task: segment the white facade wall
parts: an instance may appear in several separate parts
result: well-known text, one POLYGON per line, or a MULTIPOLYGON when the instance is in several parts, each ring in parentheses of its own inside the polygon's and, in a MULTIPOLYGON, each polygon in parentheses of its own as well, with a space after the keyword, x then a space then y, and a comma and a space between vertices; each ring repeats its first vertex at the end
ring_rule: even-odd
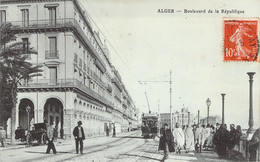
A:
MULTIPOLYGON (((54 98, 62 102, 63 112, 63 126, 65 137, 66 138, 71 136, 73 128, 77 125, 77 121, 81 120, 87 136, 104 135, 104 124, 114 122, 116 125, 116 131, 120 133, 122 124, 128 120, 122 118, 125 112, 127 116, 131 116, 132 107, 128 107, 124 112, 122 108, 122 103, 114 99, 114 92, 115 88, 111 81, 114 77, 113 68, 105 57, 101 49, 104 45, 96 42, 82 15, 82 11, 78 11, 73 1, 66 0, 64 1, 44 1, 36 3, 9 3, 1 4, 0 9, 6 11, 6 21, 11 23, 18 28, 21 27, 21 23, 22 17, 21 10, 25 9, 29 9, 29 25, 40 27, 39 24, 43 26, 47 24, 50 16, 48 6, 56 6, 56 17, 57 25, 76 20, 90 43, 89 45, 94 47, 106 68, 106 72, 102 73, 95 63, 95 58, 89 48, 84 45, 84 42, 77 37, 73 31, 56 29, 52 30, 42 29, 40 30, 21 32, 17 35, 19 41, 26 37, 38 53, 27 60, 34 64, 43 65, 43 69, 42 76, 38 76, 30 80, 29 84, 35 83, 34 87, 25 88, 26 84, 22 85, 22 90, 18 94, 17 113, 19 110, 19 105, 22 99, 29 99, 34 104, 34 123, 43 122, 44 116, 44 106, 49 98, 54 98), (101 96, 105 98, 113 104, 112 109, 116 109, 110 113, 106 111, 106 105, 100 101, 95 101, 92 97, 82 93, 72 88, 61 88, 53 87, 48 85, 50 78, 50 67, 57 67, 57 83, 67 84, 75 79, 101 96), (48 54, 50 46, 49 37, 55 37, 57 41, 58 58, 46 58, 46 53, 48 54), (98 80, 88 73, 88 69, 97 75, 105 84, 101 84, 98 80), (108 83, 114 91, 111 93, 106 90, 108 83), (77 61, 75 61, 75 55, 77 55, 77 61), (80 60, 82 60, 82 65, 80 65, 80 60), (38 83, 40 83, 40 88, 38 83)), ((19 115, 17 115, 16 126, 19 126, 19 115)))

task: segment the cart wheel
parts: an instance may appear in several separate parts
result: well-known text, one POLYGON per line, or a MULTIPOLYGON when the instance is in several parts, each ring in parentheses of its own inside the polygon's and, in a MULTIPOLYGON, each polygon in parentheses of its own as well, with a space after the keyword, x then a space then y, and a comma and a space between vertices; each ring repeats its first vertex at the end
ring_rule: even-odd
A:
POLYGON ((44 144, 44 146, 47 142, 47 138, 45 133, 43 133, 41 137, 41 144, 44 144))
POLYGON ((31 144, 31 135, 29 133, 26 137, 26 143, 29 147, 31 144))

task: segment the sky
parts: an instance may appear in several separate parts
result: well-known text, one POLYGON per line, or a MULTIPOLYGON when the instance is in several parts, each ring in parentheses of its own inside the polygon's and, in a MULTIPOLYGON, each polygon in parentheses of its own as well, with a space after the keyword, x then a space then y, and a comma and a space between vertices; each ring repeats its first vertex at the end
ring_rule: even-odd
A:
POLYGON ((245 18, 260 16, 260 10, 255 6, 260 6, 260 1, 253 0, 249 3, 241 0, 235 1, 212 1, 202 0, 198 1, 178 0, 173 1, 167 0, 158 1, 152 0, 81 0, 80 2, 94 21, 93 26, 97 25, 100 31, 101 37, 106 38, 109 45, 111 62, 118 70, 127 89, 140 113, 144 112, 148 113, 148 106, 145 95, 146 92, 152 112, 158 112, 158 106, 160 113, 170 113, 170 86, 169 82, 164 82, 170 80, 170 71, 172 71, 172 112, 180 111, 182 107, 188 108, 191 113, 196 114, 199 109, 202 116, 206 118, 207 112, 207 108, 206 101, 208 97, 211 101, 209 112, 210 115, 221 115, 222 111, 222 100, 221 93, 226 93, 225 100, 225 120, 227 124, 241 125, 244 129, 248 128, 249 106, 249 78, 246 72, 256 72, 253 84, 253 95, 254 127, 258 129, 260 122, 260 113, 259 109, 260 105, 260 62, 223 62, 223 41, 224 43, 223 22, 223 18, 245 18), (184 9, 193 10, 212 10, 214 13, 184 13, 184 9), (175 13, 158 13, 158 9, 173 9, 175 13), (221 9, 225 9, 232 10, 237 13, 221 13, 221 9), (150 81, 145 84, 140 84, 139 81, 150 81), (220 11, 220 13, 215 13, 215 9, 220 11), (235 11, 244 11, 239 14, 235 11))

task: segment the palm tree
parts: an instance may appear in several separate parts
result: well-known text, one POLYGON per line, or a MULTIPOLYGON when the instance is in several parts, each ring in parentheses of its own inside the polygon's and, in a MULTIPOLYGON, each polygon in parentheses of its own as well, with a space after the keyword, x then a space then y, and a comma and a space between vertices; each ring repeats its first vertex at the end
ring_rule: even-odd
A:
POLYGON ((11 96, 12 103, 11 114, 11 143, 14 143, 15 139, 14 133, 15 131, 16 115, 17 93, 17 88, 18 84, 20 84, 22 80, 29 81, 32 77, 39 76, 40 76, 42 71, 41 68, 43 66, 36 65, 36 66, 26 60, 29 54, 37 54, 37 52, 31 47, 27 47, 25 52, 24 46, 25 48, 24 43, 16 40, 17 38, 15 34, 12 30, 12 25, 9 23, 5 24, 2 24, 0 30, 0 65, 1 69, 0 71, 2 74, 4 80, 9 84, 11 96))

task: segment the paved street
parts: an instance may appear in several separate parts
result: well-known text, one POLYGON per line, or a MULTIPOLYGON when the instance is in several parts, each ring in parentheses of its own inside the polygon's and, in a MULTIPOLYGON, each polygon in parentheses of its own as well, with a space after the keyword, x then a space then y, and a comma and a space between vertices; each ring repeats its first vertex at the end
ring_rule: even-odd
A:
MULTIPOLYGON (((84 141, 84 154, 75 154, 75 148, 73 140, 59 140, 55 144, 58 152, 56 155, 50 154, 45 154, 47 146, 39 146, 25 147, 24 145, 8 146, 5 148, 0 148, 0 156, 1 162, 10 161, 61 161, 81 161, 102 162, 106 161, 111 162, 117 162, 128 161, 132 162, 139 161, 149 161, 153 162, 158 161, 163 161, 163 151, 158 151, 158 144, 159 140, 158 138, 152 139, 142 139, 140 130, 135 132, 123 133, 114 138, 110 137, 105 137, 89 138, 84 141)), ((187 154, 183 150, 179 156, 175 153, 171 153, 168 159, 164 162, 171 161, 224 161, 218 159, 217 155, 211 151, 204 151, 200 154, 195 154, 191 152, 187 154)))

